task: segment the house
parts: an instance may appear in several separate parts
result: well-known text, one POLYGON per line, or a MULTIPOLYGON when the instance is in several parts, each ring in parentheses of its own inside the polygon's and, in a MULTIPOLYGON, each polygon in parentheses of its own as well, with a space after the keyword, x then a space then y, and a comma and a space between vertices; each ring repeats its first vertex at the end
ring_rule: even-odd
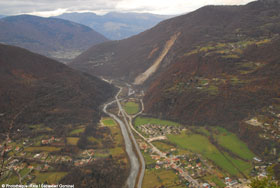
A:
POLYGON ((231 186, 238 184, 238 181, 236 180, 231 181, 228 185, 231 186))
POLYGON ((42 141, 42 145, 46 145, 49 144, 49 140, 42 140, 41 143, 42 141))
POLYGON ((155 168, 156 169, 158 169, 156 170, 160 169, 160 166, 156 165, 155 168))
POLYGON ((28 169, 33 170, 35 168, 31 165, 27 167, 28 169))
POLYGON ((226 177, 225 180, 225 184, 228 185, 231 181, 232 183, 232 179, 228 177, 226 177))
POLYGON ((15 149, 15 151, 18 151, 16 152, 20 151, 20 147, 18 145, 15 149))
POLYGON ((203 186, 203 188, 210 188, 211 187, 208 183, 204 183, 203 186))
POLYGON ((40 158, 41 155, 40 154, 36 154, 35 153, 34 158, 40 158))
POLYGON ((152 159, 157 160, 159 160, 161 157, 157 155, 151 155, 152 159))
POLYGON ((262 160, 257 157, 252 158, 254 159, 254 161, 258 162, 262 162, 262 160))

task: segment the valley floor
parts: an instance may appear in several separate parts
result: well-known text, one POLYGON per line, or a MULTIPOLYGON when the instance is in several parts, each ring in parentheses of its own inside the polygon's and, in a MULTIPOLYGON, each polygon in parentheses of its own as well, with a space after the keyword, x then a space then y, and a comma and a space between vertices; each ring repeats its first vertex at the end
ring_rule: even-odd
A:
POLYGON ((240 140, 237 136, 223 128, 219 127, 208 127, 184 126, 175 122, 141 116, 144 107, 141 94, 136 92, 124 100, 122 104, 127 111, 126 115, 129 119, 133 119, 131 126, 145 160, 146 165, 145 174, 143 182, 143 187, 158 187, 162 186, 169 187, 206 187, 210 186, 217 187, 247 187, 252 177, 263 177, 267 176, 267 171, 268 164, 260 160, 255 154, 250 151, 245 143, 240 140))

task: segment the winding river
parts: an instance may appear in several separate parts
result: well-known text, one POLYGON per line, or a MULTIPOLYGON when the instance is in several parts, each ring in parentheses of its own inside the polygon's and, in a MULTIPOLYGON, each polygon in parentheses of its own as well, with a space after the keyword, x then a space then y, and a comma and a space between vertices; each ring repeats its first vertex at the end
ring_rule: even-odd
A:
MULTIPOLYGON (((131 167, 129 176, 126 183, 129 188, 134 188, 136 184, 137 178, 140 171, 140 164, 138 159, 136 155, 140 153, 135 153, 134 149, 134 145, 138 150, 138 146, 133 135, 132 134, 131 130, 129 128, 127 121, 125 115, 124 117, 122 106, 121 108, 118 98, 119 93, 120 95, 121 90, 120 88, 120 90, 116 96, 116 100, 110 102, 104 105, 103 111, 117 122, 120 126, 124 140, 125 144, 125 148, 130 161, 130 163, 131 167), (119 109, 123 116, 125 121, 125 123, 115 115, 107 111, 107 107, 111 105, 116 102, 117 102, 119 109)), ((139 188, 141 188, 143 178, 140 176, 137 186, 139 188)))

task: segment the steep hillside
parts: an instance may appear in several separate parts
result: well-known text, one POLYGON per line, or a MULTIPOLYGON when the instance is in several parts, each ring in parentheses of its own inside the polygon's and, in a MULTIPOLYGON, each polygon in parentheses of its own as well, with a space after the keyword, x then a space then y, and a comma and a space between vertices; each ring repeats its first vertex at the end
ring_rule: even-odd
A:
POLYGON ((59 131, 58 132, 64 131, 66 125, 71 124, 72 125, 99 121, 99 106, 113 95, 114 91, 113 87, 96 78, 71 69, 62 64, 47 58, 40 55, 34 54, 23 49, 16 47, 0 45, 0 110, 1 116, 0 121, 1 129, 1 133, 13 132, 19 129, 27 129, 26 125, 43 124, 59 131))
POLYGON ((208 52, 202 52, 182 58, 178 63, 173 65, 165 72, 160 75, 151 85, 147 91, 144 102, 146 113, 179 121, 188 125, 221 125, 232 131, 237 133, 250 144, 251 149, 260 154, 264 154, 264 148, 271 152, 275 146, 279 152, 280 146, 278 143, 279 127, 280 120, 277 114, 280 114, 280 92, 279 77, 280 66, 279 62, 280 58, 279 53, 280 39, 271 43, 260 45, 253 45, 247 48, 237 58, 234 54, 220 55, 217 56, 217 51, 208 52), (274 133, 269 136, 262 137, 269 130, 274 133), (252 119, 256 119, 258 123, 256 125, 252 119), (266 121, 270 118, 270 122, 266 121), (266 127, 262 126, 266 123, 266 127))
POLYGON ((270 37, 275 34, 278 34, 279 24, 279 6, 269 5, 264 6, 262 2, 256 2, 243 6, 210 6, 204 7, 194 12, 164 21, 159 24, 155 27, 136 36, 123 40, 104 43, 93 47, 78 57, 73 61, 72 66, 79 69, 90 73, 124 79, 134 82, 135 78, 152 66, 154 63, 163 52, 166 45, 169 40, 176 35, 178 35, 174 44, 160 62, 159 69, 165 69, 172 63, 174 63, 186 54, 211 41, 219 42, 228 41, 232 42, 264 37, 270 37))
POLYGON ((146 89, 145 104, 145 112, 150 115, 182 122, 187 125, 206 125, 223 126, 236 133, 249 144, 250 148, 260 155, 268 157, 277 157, 277 153, 280 149, 279 140, 280 109, 279 98, 280 91, 279 82, 279 58, 280 6, 279 1, 272 0, 262 0, 243 6, 207 6, 189 14, 164 21, 157 26, 143 33, 125 40, 104 43, 93 47, 83 54, 75 59, 71 66, 87 72, 123 80, 142 86, 146 89))
POLYGON ((107 40, 105 37, 98 33, 88 27, 72 22, 60 19, 52 18, 43 18, 34 16, 26 15, 21 15, 19 16, 14 16, 2 18, 0 21, 0 43, 8 44, 17 46, 22 47, 41 54, 58 59, 63 60, 69 60, 74 58, 82 52, 91 46, 96 44, 101 43, 107 40))
POLYGON ((97 31, 105 36, 110 39, 115 40, 119 40, 130 37, 130 36, 138 34, 154 26, 158 23, 163 20, 172 17, 168 16, 159 15, 144 13, 125 13, 111 12, 104 15, 97 15, 93 13, 65 13, 56 17, 76 22, 82 24, 86 25, 97 31))

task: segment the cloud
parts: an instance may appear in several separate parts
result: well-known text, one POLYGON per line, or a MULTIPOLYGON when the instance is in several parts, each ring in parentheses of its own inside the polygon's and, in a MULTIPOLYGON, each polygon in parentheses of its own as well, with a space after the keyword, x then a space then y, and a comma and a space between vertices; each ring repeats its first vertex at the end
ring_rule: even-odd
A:
POLYGON ((0 14, 11 15, 29 13, 42 16, 51 16, 59 14, 66 12, 79 12, 90 11, 100 13, 105 13, 111 11, 122 11, 147 12, 165 14, 179 14, 191 11, 196 9, 202 6, 212 4, 219 4, 223 5, 228 4, 244 4, 249 2, 253 0, 195 0, 197 1, 189 0, 0 0, 0 14))

